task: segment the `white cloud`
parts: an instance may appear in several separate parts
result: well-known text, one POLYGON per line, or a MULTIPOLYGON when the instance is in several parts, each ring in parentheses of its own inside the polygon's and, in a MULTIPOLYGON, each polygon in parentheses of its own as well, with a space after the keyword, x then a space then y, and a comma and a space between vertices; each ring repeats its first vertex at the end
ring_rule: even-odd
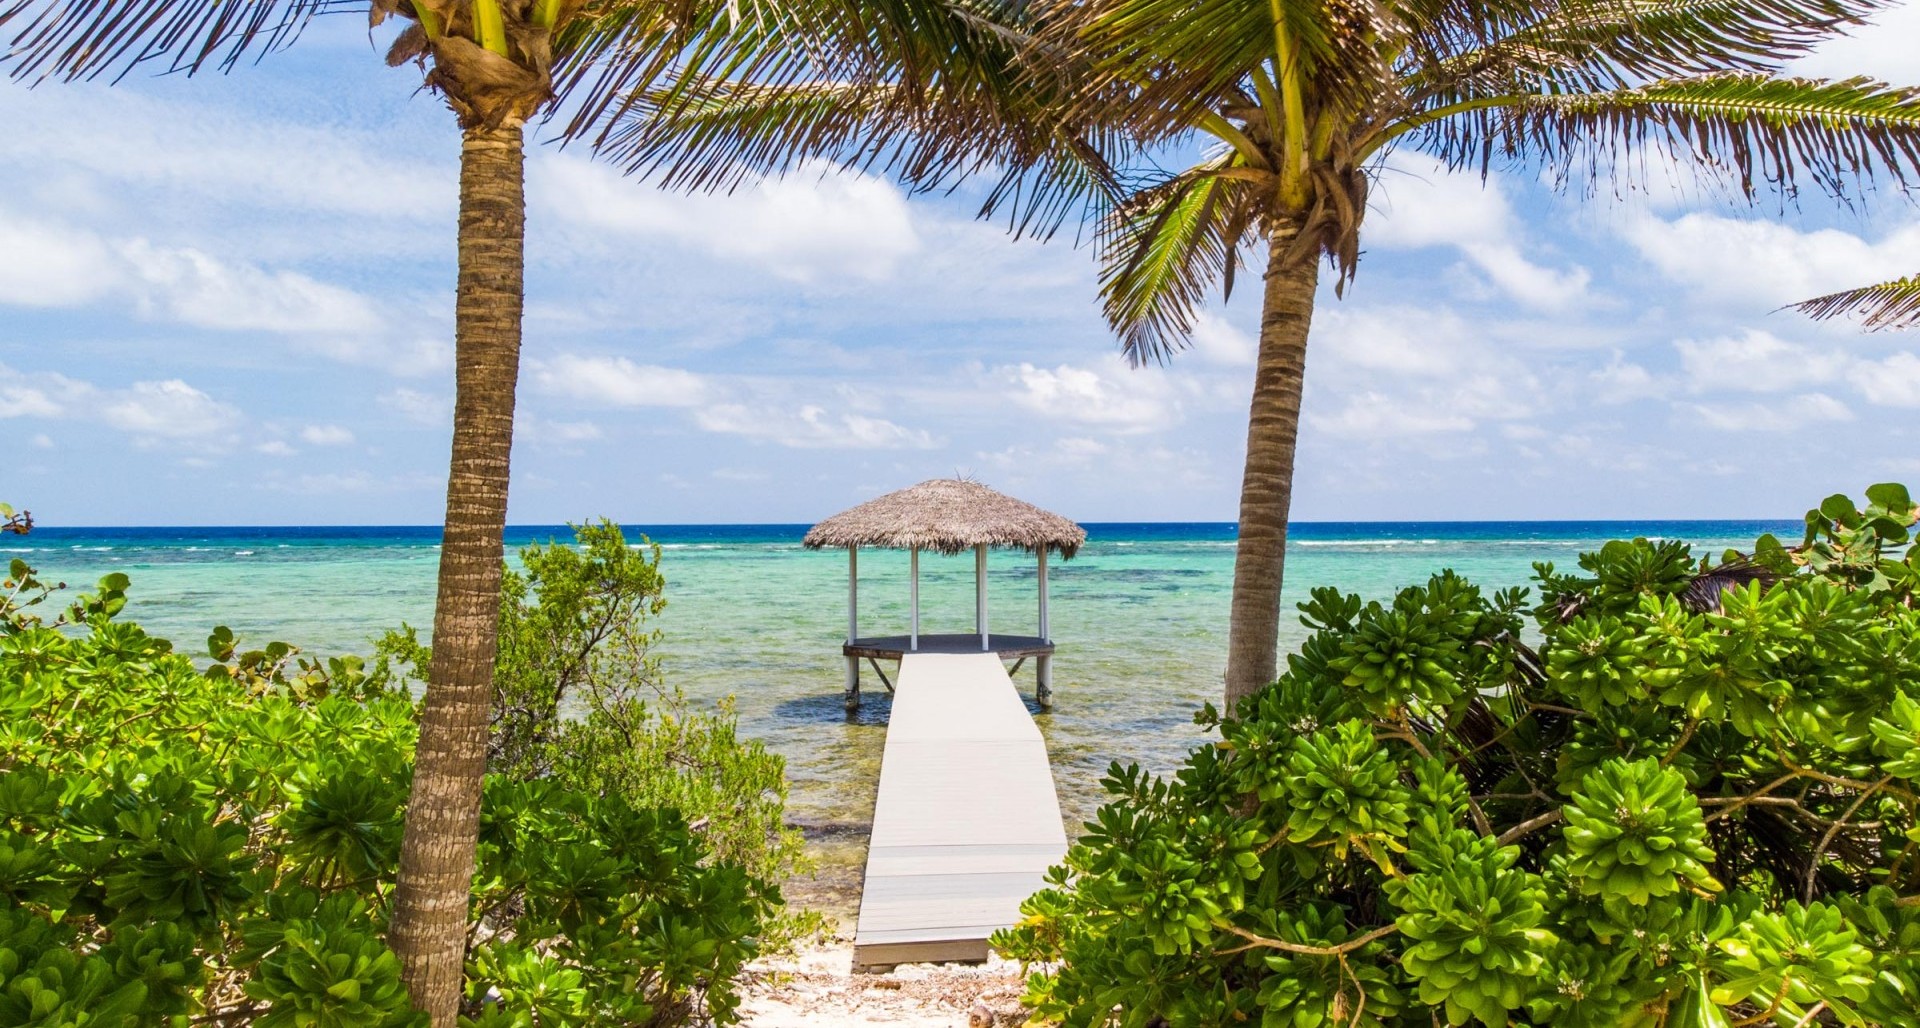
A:
POLYGON ((224 262, 194 249, 156 246, 144 240, 131 240, 118 248, 130 270, 139 306, 150 315, 199 327, 223 330, 253 330, 280 333, 341 333, 377 331, 382 324, 371 303, 357 294, 290 271, 270 272, 253 266, 224 262))
POLYGON ((330 424, 326 425, 309 425, 303 428, 300 433, 301 439, 311 445, 320 446, 336 446, 352 444, 355 438, 354 433, 342 426, 330 424))
POLYGON ((30 441, 35 448, 42 449, 54 449, 56 445, 52 437, 44 433, 39 433, 34 435, 30 441))
POLYGON ((604 435, 598 425, 588 421, 555 421, 533 415, 525 411, 518 411, 515 418, 515 442, 527 442, 539 444, 572 444, 600 439, 604 435))
POLYGON ((1403 399, 1376 392, 1364 392, 1347 397, 1341 409, 1330 415, 1311 414, 1308 418, 1317 430, 1339 437, 1369 439, 1467 431, 1475 427, 1475 421, 1461 412, 1442 409, 1426 409, 1406 403, 1403 399))
POLYGON ((1846 35, 1824 43, 1811 55, 1795 62, 1789 67, 1794 74, 1822 77, 1842 78, 1863 75, 1902 85, 1920 84, 1920 48, 1913 44, 1920 36, 1920 4, 1910 2, 1871 14, 1869 25, 1851 27, 1846 35))
POLYGON ((994 376, 1010 389, 1008 394, 1015 403, 1045 417, 1126 432, 1142 432, 1163 429, 1179 422, 1183 416, 1165 371, 1155 367, 1131 368, 1119 357, 1109 357, 1093 367, 1062 364, 1049 369, 1027 363, 995 369, 994 376))
POLYGON ((703 376, 683 370, 636 363, 624 357, 596 357, 564 355, 534 368, 535 385, 543 392, 592 403, 623 407, 684 407, 697 406, 710 401, 712 390, 703 376))
POLYGON ((391 125, 302 124, 283 110, 235 107, 142 95, 138 90, 94 84, 70 84, 57 89, 0 91, 0 113, 10 130, 0 164, 62 168, 69 177, 97 177, 121 186, 136 182, 178 196, 203 198, 226 208, 268 206, 278 212, 296 210, 363 215, 440 225, 456 201, 456 183, 451 162, 412 162, 392 157, 391 125))
POLYGON ((1802 231, 1776 222, 1695 212, 1670 221, 1651 217, 1632 220, 1623 230, 1626 239, 1649 261, 1675 283, 1757 315, 1825 293, 1908 274, 1920 265, 1920 222, 1892 230, 1876 243, 1837 229, 1802 231))
POLYGON ((1830 381, 1839 376, 1847 362, 1844 355, 1790 343, 1764 331, 1750 329, 1739 335, 1703 340, 1679 340, 1674 343, 1693 392, 1733 391, 1784 392, 1830 381))
POLYGON ((1363 238, 1366 243, 1389 249, 1415 249, 1439 246, 1455 247, 1500 289, 1525 305, 1552 310, 1574 304, 1585 296, 1591 277, 1587 270, 1577 266, 1561 272, 1532 262, 1522 253, 1516 220, 1504 192, 1503 180, 1496 176, 1484 182, 1476 172, 1449 172, 1443 164, 1422 155, 1402 153, 1390 158, 1376 212, 1369 216, 1363 238))
POLYGON ((406 420, 420 425, 438 428, 450 427, 454 402, 451 397, 426 393, 408 388, 398 388, 381 395, 379 399, 382 406, 392 410, 406 420))
POLYGON ((1687 406, 1703 425, 1715 429, 1732 432, 1786 432, 1814 423, 1851 421, 1855 416, 1843 403, 1824 393, 1816 392, 1773 401, 1729 405, 1693 404, 1687 406))
POLYGON ((1879 361, 1867 361, 1857 364, 1850 373, 1849 379, 1871 403, 1887 406, 1906 407, 1920 407, 1920 355, 1910 352, 1901 352, 1879 361))
POLYGON ((0 303, 34 307, 67 307, 89 302, 107 293, 113 285, 108 270, 113 257, 93 234, 16 219, 0 211, 0 303))
POLYGON ((695 421, 705 431, 773 441, 789 447, 804 449, 853 449, 886 450, 938 448, 942 443, 926 430, 908 428, 887 420, 853 413, 834 413, 812 403, 791 411, 728 402, 699 411, 695 421))
POLYGON ((790 281, 805 282, 852 277, 873 281, 887 280, 921 245, 904 195, 889 182, 856 172, 833 172, 823 165, 808 165, 788 176, 748 182, 730 194, 687 195, 636 182, 603 165, 564 156, 540 162, 530 170, 529 194, 547 216, 579 226, 698 250, 712 257, 754 265, 790 281))
POLYGON ((1668 382, 1656 377, 1644 366, 1626 360, 1622 352, 1615 350, 1608 365, 1591 373, 1590 377, 1597 390, 1593 397, 1603 404, 1620 404, 1664 396, 1669 390, 1668 382))
POLYGON ((203 438, 234 427, 240 419, 238 411, 179 379, 139 382, 110 396, 100 409, 101 416, 110 424, 136 436, 173 439, 203 438))
POLYGON ((1195 320, 1191 336, 1194 352, 1207 363, 1229 367, 1251 367, 1256 362, 1259 342, 1216 314, 1203 312, 1195 320))
POLYGON ((254 451, 267 456, 278 457, 288 457, 296 455, 298 451, 283 440, 270 440, 259 444, 254 447, 254 451))

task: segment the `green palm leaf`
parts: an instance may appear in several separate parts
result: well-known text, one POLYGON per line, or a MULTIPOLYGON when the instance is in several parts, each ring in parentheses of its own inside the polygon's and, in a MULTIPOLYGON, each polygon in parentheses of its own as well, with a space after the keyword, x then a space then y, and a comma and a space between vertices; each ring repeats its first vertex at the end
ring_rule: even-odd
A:
POLYGON ((1920 274, 1871 286, 1840 291, 1791 305, 1795 309, 1807 314, 1818 321, 1841 316, 1859 317, 1864 328, 1870 331, 1877 330, 1920 328, 1920 274))
POLYGON ((1666 157, 1687 161, 1705 177, 1728 181, 1750 198, 1765 183, 1791 196, 1806 178, 1841 198, 1883 176, 1903 185, 1920 176, 1920 89, 1892 87, 1864 78, 1835 81, 1772 77, 1757 73, 1727 73, 1661 81, 1640 87, 1580 93, 1555 93, 1495 98, 1461 105, 1465 110, 1424 123, 1417 117, 1406 123, 1418 147, 1456 166, 1485 161, 1491 156, 1541 161, 1565 176, 1582 160, 1586 179, 1630 178, 1649 157, 1666 157))
POLYGON ((1231 155, 1224 155, 1156 186, 1136 193, 1106 216, 1098 241, 1102 262, 1101 290, 1104 313, 1119 336, 1124 351, 1132 362, 1161 361, 1185 346, 1197 307, 1214 281, 1231 274, 1239 258, 1237 248, 1253 210, 1253 187, 1246 181, 1221 175, 1231 168, 1231 155))
POLYGON ((1774 71, 1831 36, 1836 25, 1859 24, 1864 17, 1890 6, 1885 0, 1572 0, 1554 4, 1526 4, 1520 22, 1481 43, 1407 68, 1415 92, 1463 97, 1511 92, 1521 81, 1548 81, 1570 90, 1588 91, 1624 87, 1647 80, 1738 71, 1774 71))

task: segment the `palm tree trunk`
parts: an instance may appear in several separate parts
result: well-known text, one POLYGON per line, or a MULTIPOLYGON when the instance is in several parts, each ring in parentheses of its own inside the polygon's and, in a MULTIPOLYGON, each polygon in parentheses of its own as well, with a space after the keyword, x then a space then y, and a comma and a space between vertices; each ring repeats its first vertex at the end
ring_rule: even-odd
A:
POLYGON ((1285 225, 1269 234, 1270 256, 1264 282, 1262 318, 1240 506, 1224 700, 1229 711, 1240 700, 1273 681, 1276 677, 1281 591, 1307 344, 1318 276, 1317 253, 1287 259, 1299 227, 1285 225))
POLYGON ((486 759, 496 651, 506 509, 523 302, 524 180, 521 127, 467 129, 462 149, 456 314, 456 406, 429 680, 423 704, 389 943, 404 964, 404 977, 415 1006, 430 1013, 434 1028, 454 1026, 461 992, 470 893, 486 759))

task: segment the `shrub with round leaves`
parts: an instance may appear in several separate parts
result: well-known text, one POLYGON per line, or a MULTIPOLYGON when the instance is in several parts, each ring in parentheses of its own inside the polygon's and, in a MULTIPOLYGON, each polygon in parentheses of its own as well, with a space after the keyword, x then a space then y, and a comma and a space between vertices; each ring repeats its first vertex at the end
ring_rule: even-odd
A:
POLYGON ((1533 599, 1512 590, 1489 596, 1449 573, 1376 603, 1318 588, 1300 610, 1311 633, 1276 682, 1224 717, 1208 708, 1197 719, 1221 735, 1165 780, 1131 769, 1106 780, 1110 801, 996 947, 1032 966, 1027 995, 1037 1021, 1075 1026, 1450 1025, 1664 1028, 1842 1024, 1894 1028, 1920 1021, 1920 703, 1920 549, 1908 546, 1918 511, 1898 487, 1874 486, 1866 509, 1833 497, 1808 514, 1806 537, 1793 546, 1764 536, 1747 552, 1701 556, 1681 541, 1618 540, 1582 557, 1574 574, 1538 564, 1533 599))
MULTIPOLYGON (((425 1023, 413 1010, 383 937, 411 768, 415 704, 358 660, 307 661, 289 646, 242 651, 230 632, 214 632, 206 670, 133 625, 114 621, 129 584, 115 575, 51 622, 40 622, 18 592, 0 592, 0 1027, 123 1028, 219 1022, 295 1028, 394 1028, 425 1023)), ((735 1020, 736 983, 780 900, 777 888, 722 858, 679 813, 633 802, 627 793, 489 776, 483 840, 473 899, 467 1016, 483 1024, 653 1026, 735 1020)))
POLYGON ((1680 774, 1651 758, 1631 762, 1611 761, 1587 776, 1562 811, 1567 825, 1562 835, 1568 855, 1565 867, 1574 885, 1585 894, 1644 906, 1650 898, 1671 896, 1686 888, 1718 891, 1706 865, 1716 857, 1709 846, 1700 807, 1680 774))

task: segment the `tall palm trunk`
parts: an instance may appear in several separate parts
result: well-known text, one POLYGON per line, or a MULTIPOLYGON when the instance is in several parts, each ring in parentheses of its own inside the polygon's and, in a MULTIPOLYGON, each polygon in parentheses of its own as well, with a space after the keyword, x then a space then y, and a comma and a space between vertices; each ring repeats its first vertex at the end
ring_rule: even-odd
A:
POLYGON ((460 995, 492 696, 523 298, 524 212, 522 130, 517 122, 507 128, 469 128, 464 135, 461 171, 456 314, 456 406, 428 689, 425 693, 389 942, 404 963, 404 976, 415 1006, 430 1013, 434 1028, 451 1028, 455 1023, 460 995))
POLYGON ((1273 681, 1276 676, 1281 593, 1307 343, 1318 276, 1317 252, 1289 258, 1298 227, 1286 224, 1270 231, 1270 255, 1264 281, 1262 318, 1241 496, 1224 699, 1229 710, 1243 698, 1273 681))

